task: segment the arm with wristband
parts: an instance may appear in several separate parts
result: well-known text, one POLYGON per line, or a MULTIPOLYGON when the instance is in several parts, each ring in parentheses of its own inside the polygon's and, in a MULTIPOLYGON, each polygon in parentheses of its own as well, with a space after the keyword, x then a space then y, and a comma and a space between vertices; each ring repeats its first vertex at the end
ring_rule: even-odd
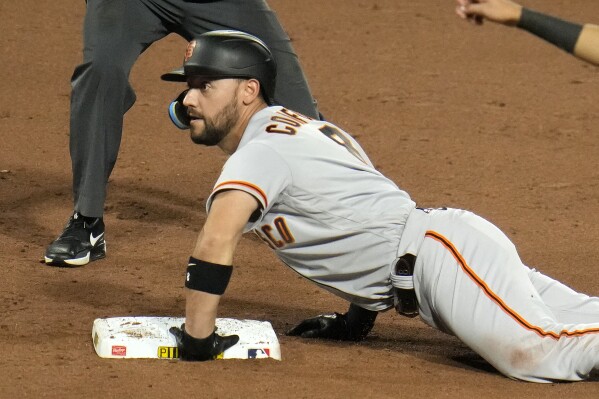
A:
POLYGON ((216 195, 189 262, 187 269, 185 283, 186 298, 185 323, 179 328, 172 328, 171 333, 176 337, 181 358, 185 360, 210 360, 215 358, 238 341, 239 337, 235 335, 224 337, 215 333, 215 324, 220 298, 225 291, 232 273, 233 255, 247 221, 258 206, 256 199, 249 194, 238 190, 228 190, 216 195))
POLYGON ((599 65, 599 26, 591 24, 578 24, 567 21, 526 8, 510 0, 456 0, 458 4, 455 12, 461 17, 482 24, 486 20, 510 26, 514 26, 527 31, 575 56, 580 59, 595 65, 599 65))

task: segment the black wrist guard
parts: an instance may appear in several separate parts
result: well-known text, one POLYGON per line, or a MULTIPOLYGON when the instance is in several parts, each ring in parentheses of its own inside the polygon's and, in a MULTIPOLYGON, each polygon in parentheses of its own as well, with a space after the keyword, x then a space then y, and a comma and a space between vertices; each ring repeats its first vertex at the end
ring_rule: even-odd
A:
POLYGON ((212 263, 200 260, 190 257, 186 275, 185 287, 193 290, 205 292, 217 295, 222 295, 225 291, 231 276, 233 267, 231 266, 212 263))
POLYGON ((582 25, 573 23, 554 17, 546 15, 523 7, 520 20, 517 25, 520 28, 526 30, 535 35, 570 53, 572 53, 582 30, 582 25))

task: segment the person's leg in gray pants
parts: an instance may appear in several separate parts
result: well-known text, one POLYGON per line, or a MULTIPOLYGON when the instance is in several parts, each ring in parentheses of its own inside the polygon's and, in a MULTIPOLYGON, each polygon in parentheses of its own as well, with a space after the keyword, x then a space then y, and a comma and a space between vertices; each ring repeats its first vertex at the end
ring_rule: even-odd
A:
POLYGON ((214 1, 180 0, 88 0, 84 25, 83 63, 75 68, 72 79, 70 138, 70 152, 72 161, 74 212, 61 235, 46 250, 45 263, 61 266, 79 266, 105 256, 104 225, 102 220, 108 179, 116 162, 122 135, 123 115, 135 103, 135 94, 129 82, 131 68, 141 53, 154 42, 173 32, 189 40, 207 31, 222 29, 240 30, 258 36, 270 47, 277 62, 279 74, 277 78, 275 102, 311 117, 318 118, 316 105, 289 39, 273 12, 263 0, 218 0, 214 1))

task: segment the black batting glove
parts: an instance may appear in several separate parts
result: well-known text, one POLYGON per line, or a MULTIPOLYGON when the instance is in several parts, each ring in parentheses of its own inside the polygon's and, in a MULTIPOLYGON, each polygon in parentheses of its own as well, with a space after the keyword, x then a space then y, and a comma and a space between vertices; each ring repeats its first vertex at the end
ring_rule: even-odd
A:
POLYGON ((169 328, 169 332, 175 336, 177 343, 180 359, 188 361, 203 361, 216 359, 218 355, 222 354, 226 350, 237 343, 239 340, 239 335, 221 336, 214 332, 208 337, 201 339, 195 338, 189 335, 185 330, 185 324, 182 324, 180 328, 174 327, 169 328))
POLYGON ((347 324, 344 315, 337 313, 325 314, 305 320, 287 332, 287 335, 292 336, 300 336, 303 338, 321 338, 337 340, 346 340, 347 334, 347 324))
POLYGON ((373 327, 378 312, 364 309, 352 303, 347 313, 343 314, 336 313, 320 315, 303 321, 298 325, 287 332, 288 336, 300 336, 303 338, 320 338, 347 341, 361 341, 366 337, 373 327))
POLYGON ((183 130, 190 128, 190 118, 188 112, 188 107, 183 104, 184 99, 189 90, 185 90, 174 100, 173 100, 169 106, 169 116, 174 125, 183 130))

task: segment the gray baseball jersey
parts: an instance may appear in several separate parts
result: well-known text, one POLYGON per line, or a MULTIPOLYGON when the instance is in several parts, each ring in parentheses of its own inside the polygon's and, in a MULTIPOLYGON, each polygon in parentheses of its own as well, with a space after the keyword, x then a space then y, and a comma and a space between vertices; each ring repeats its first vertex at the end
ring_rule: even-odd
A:
POLYGON ((491 223, 473 213, 457 209, 417 210, 413 201, 392 182, 376 171, 358 144, 343 131, 329 123, 311 120, 280 107, 263 109, 252 118, 236 152, 228 160, 209 200, 208 207, 215 193, 225 189, 241 189, 254 196, 262 205, 261 213, 247 225, 271 245, 282 260, 297 272, 351 302, 371 310, 383 310, 392 306, 391 267, 398 256, 409 252, 416 256, 413 281, 422 320, 432 326, 455 335, 505 375, 528 381, 543 382, 585 379, 593 368, 599 368, 599 298, 578 293, 560 283, 525 266, 509 238, 491 223))
POLYGON ((394 305, 390 274, 391 265, 397 257, 399 242, 407 217, 415 206, 409 195, 376 170, 358 143, 346 133, 330 123, 318 121, 278 106, 264 109, 253 116, 236 151, 227 161, 207 203, 208 210, 216 193, 230 189, 242 190, 254 196, 261 205, 261 211, 246 227, 246 231, 252 230, 271 246, 282 261, 301 275, 350 302, 371 310, 384 310, 394 305))

